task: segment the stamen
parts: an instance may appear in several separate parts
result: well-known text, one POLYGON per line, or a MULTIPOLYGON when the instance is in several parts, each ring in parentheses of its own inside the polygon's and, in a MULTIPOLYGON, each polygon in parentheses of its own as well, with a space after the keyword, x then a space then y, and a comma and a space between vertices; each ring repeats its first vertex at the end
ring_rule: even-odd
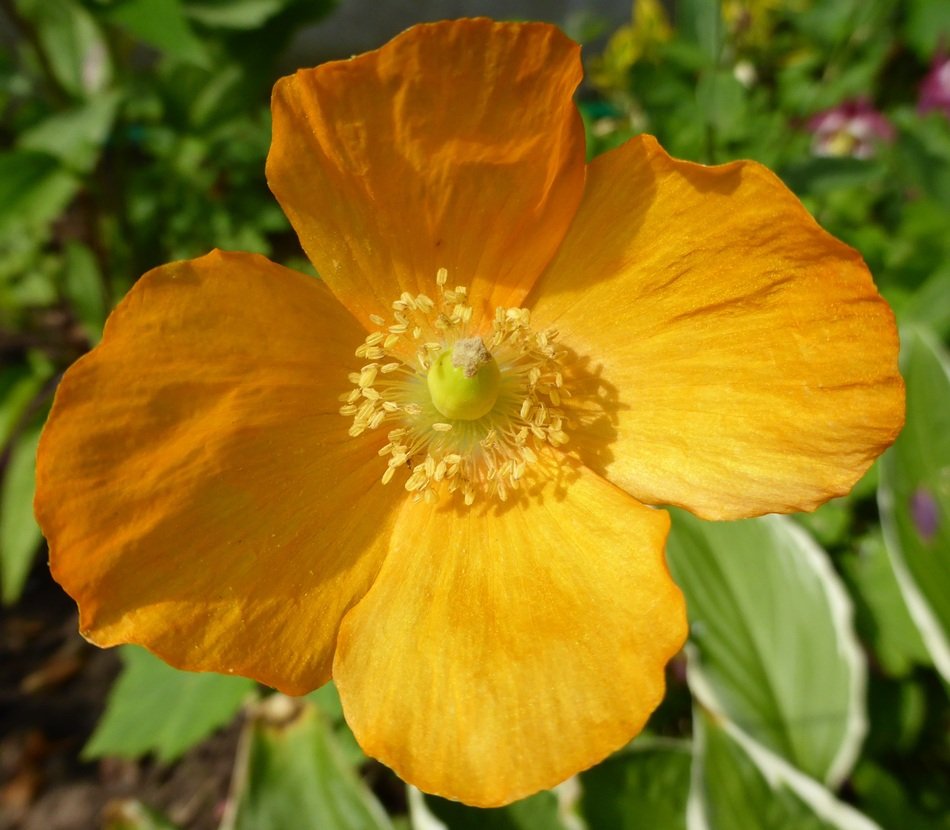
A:
POLYGON ((458 493, 466 506, 474 503, 479 493, 505 501, 519 486, 529 466, 538 462, 538 449, 545 445, 557 447, 567 442, 567 418, 560 406, 571 395, 565 386, 556 330, 531 331, 529 311, 521 308, 496 308, 489 334, 480 337, 470 331, 473 310, 467 303, 466 287, 447 288, 449 272, 441 267, 436 274, 437 299, 405 292, 392 303, 392 319, 373 314, 368 318, 378 329, 368 335, 355 353, 368 362, 358 371, 348 374, 352 389, 340 396, 341 414, 353 420, 348 433, 354 437, 386 427, 386 440, 377 453, 387 461, 380 480, 386 485, 404 470, 404 487, 415 499, 435 503, 441 492, 458 493), (465 383, 487 378, 486 366, 498 375, 490 395, 476 389, 480 409, 436 406, 429 373, 443 364, 465 383))

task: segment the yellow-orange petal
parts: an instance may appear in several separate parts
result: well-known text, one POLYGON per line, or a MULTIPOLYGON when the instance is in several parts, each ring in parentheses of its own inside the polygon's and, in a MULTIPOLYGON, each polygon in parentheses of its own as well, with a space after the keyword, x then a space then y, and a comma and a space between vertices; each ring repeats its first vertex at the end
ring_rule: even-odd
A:
POLYGON ((297 232, 306 253, 332 290, 364 324, 371 313, 386 314, 401 291, 433 294, 438 268, 448 269, 450 285, 467 285, 475 312, 493 314, 495 306, 517 306, 557 249, 580 200, 584 178, 584 137, 572 95, 582 75, 578 46, 549 24, 499 23, 484 19, 467 19, 415 26, 376 51, 349 60, 333 62, 279 80, 273 94, 273 139, 267 163, 268 182, 297 232))
POLYGON ((348 722, 364 750, 424 791, 484 807, 504 804, 556 783, 597 762, 635 735, 664 695, 664 664, 680 647, 687 633, 682 596, 668 574, 663 554, 669 515, 643 506, 582 467, 558 488, 550 482, 542 492, 505 505, 466 509, 450 498, 437 506, 407 501, 394 528, 391 551, 373 588, 343 620, 333 671, 348 722))
POLYGON ((215 252, 199 259, 162 266, 143 277, 109 319, 102 343, 65 373, 38 452, 36 514, 49 541, 52 573, 80 606, 82 633, 96 644, 141 643, 178 668, 245 674, 294 694, 326 682, 340 618, 368 589, 382 562, 390 510, 370 441, 349 439, 336 395, 345 390, 347 368, 358 368, 352 352, 362 339, 359 325, 320 282, 252 255, 215 252))
POLYGON ((880 452, 894 440, 903 422, 903 384, 897 369, 898 339, 892 312, 878 294, 859 254, 821 230, 790 191, 763 166, 748 161, 709 168, 671 159, 651 137, 640 137, 592 162, 585 197, 562 249, 527 301, 539 325, 554 324, 561 332, 561 340, 586 360, 584 388, 574 389, 580 427, 573 444, 585 462, 643 502, 681 505, 706 518, 723 519, 808 509, 848 491, 880 452))

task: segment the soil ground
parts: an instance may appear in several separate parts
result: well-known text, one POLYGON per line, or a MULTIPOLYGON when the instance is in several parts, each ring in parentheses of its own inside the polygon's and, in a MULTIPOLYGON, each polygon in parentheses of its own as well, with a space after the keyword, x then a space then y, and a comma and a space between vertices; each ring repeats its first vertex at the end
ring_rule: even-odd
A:
POLYGON ((131 761, 112 759, 90 762, 80 760, 80 753, 98 721, 120 664, 116 652, 92 647, 78 635, 75 605, 52 580, 44 561, 37 561, 21 599, 14 607, 0 609, 0 830, 91 830, 102 827, 106 815, 125 799, 136 799, 167 817, 184 830, 215 830, 224 805, 240 726, 237 722, 198 746, 173 765, 161 765, 151 760, 131 761))

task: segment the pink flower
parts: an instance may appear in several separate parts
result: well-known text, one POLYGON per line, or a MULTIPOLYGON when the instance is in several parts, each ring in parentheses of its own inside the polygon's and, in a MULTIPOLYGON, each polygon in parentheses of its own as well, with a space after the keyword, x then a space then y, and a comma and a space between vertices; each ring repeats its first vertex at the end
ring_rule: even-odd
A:
POLYGON ((918 105, 918 112, 923 113, 940 110, 950 119, 950 57, 938 56, 934 60, 930 70, 921 83, 918 105))
POLYGON ((818 157, 851 157, 865 159, 873 156, 879 143, 893 141, 894 130, 890 122, 865 99, 854 99, 840 104, 816 115, 807 123, 813 133, 812 152, 818 157))

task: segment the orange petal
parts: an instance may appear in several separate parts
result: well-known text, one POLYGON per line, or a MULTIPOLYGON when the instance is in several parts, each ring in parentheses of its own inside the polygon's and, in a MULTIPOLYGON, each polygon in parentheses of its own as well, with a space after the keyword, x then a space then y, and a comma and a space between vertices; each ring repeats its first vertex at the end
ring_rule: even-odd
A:
POLYGON ((352 353, 365 334, 320 282, 251 255, 215 252, 200 259, 160 267, 142 278, 108 321, 102 344, 72 367, 62 381, 39 448, 36 511, 50 545, 52 574, 80 604, 82 633, 98 645, 140 642, 176 667, 243 674, 292 693, 303 693, 327 680, 339 619, 366 592, 381 564, 390 509, 377 480, 382 470, 370 441, 349 439, 336 395, 348 389, 347 371, 359 367, 352 353))
POLYGON ((560 244, 580 200, 584 177, 584 137, 572 94, 582 75, 578 46, 551 25, 470 19, 415 26, 375 52, 301 71, 278 82, 273 95, 273 140, 267 164, 268 182, 291 221, 309 258, 338 297, 365 324, 369 313, 386 314, 401 291, 433 294, 438 268, 448 268, 450 285, 468 285, 476 313, 519 303, 560 244))
POLYGON ((903 385, 897 369, 898 340, 893 315, 878 293, 858 253, 826 234, 775 176, 753 161, 710 168, 671 159, 651 137, 639 137, 592 163, 585 197, 564 246, 529 298, 537 325, 553 324, 561 331, 561 342, 575 350, 585 371, 573 390, 579 428, 573 445, 586 463, 643 502, 681 505, 706 518, 723 519, 808 509, 849 490, 878 454, 894 440, 903 422, 903 385))
POLYGON ((478 806, 501 805, 557 783, 602 759, 637 733, 664 694, 664 664, 680 647, 686 634, 683 600, 667 570, 662 550, 669 525, 668 514, 645 507, 581 467, 567 484, 509 504, 463 509, 456 500, 436 506, 407 502, 393 531, 391 552, 372 590, 343 620, 333 671, 348 721, 362 747, 420 789, 478 806))

